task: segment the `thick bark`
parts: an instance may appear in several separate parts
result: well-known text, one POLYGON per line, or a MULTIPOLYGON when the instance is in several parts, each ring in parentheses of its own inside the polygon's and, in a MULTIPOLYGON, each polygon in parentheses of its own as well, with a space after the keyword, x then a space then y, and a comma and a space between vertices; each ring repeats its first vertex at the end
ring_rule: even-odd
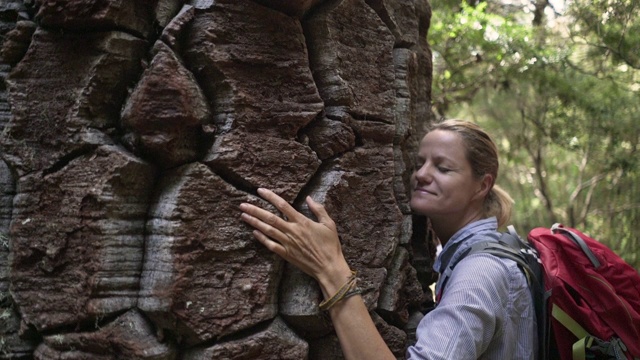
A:
POLYGON ((0 353, 11 358, 130 359, 338 359, 343 357, 329 321, 317 308, 322 296, 315 282, 254 241, 249 228, 239 220, 238 204, 249 201, 273 209, 255 195, 258 187, 271 188, 311 218, 303 199, 308 195, 323 203, 338 225, 347 261, 359 274, 364 300, 385 340, 399 358, 410 340, 421 306, 427 299, 432 251, 424 225, 408 209, 408 182, 416 146, 430 118, 431 55, 426 39, 431 10, 426 0, 299 0, 191 0, 36 0, 35 2, 2 1, 2 51, 0 101, 0 299, 0 353))

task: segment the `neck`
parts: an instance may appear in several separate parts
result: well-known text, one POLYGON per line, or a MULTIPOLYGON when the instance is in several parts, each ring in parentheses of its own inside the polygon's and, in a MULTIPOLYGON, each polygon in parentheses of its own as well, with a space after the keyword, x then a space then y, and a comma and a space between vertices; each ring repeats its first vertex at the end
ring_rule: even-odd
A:
POLYGON ((455 233, 467 225, 483 218, 481 212, 477 212, 461 218, 454 218, 450 216, 442 216, 430 217, 431 221, 432 227, 442 246, 444 246, 455 233))

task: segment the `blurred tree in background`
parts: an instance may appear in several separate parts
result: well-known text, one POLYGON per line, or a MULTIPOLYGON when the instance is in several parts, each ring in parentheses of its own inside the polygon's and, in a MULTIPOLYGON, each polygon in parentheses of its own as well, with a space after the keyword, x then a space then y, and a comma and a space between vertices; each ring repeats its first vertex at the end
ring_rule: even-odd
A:
POLYGON ((550 226, 555 222, 578 228, 609 246, 635 268, 640 270, 640 161, 637 154, 640 130, 640 3, 636 0, 593 0, 467 1, 444 0, 432 2, 434 16, 429 37, 434 56, 433 107, 438 117, 463 118, 480 123, 493 135, 501 150, 501 172, 498 183, 510 192, 516 203, 512 221, 522 234, 537 226, 550 226))

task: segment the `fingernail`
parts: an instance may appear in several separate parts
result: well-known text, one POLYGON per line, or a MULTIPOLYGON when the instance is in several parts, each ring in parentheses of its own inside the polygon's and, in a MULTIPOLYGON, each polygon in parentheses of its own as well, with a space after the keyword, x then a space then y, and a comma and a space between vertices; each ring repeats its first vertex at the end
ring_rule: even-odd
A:
POLYGON ((246 209, 247 205, 246 203, 242 203, 237 207, 241 210, 242 210, 246 209))

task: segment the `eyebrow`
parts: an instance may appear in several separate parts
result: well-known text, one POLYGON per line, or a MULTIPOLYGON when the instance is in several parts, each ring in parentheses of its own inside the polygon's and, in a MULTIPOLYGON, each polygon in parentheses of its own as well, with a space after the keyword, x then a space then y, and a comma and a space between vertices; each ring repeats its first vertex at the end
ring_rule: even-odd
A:
MULTIPOLYGON (((437 155, 433 156, 434 161, 435 160, 444 161, 446 160, 454 162, 453 158, 449 157, 445 155, 437 155)), ((426 160, 424 156, 422 156, 418 153, 416 156, 417 159, 422 160, 426 160)))

